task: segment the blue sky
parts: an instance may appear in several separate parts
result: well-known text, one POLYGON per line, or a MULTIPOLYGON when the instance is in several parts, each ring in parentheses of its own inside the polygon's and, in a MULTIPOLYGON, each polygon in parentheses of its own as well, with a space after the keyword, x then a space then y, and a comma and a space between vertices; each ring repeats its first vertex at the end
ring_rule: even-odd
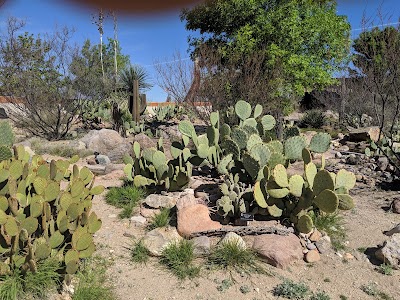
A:
MULTIPOLYGON (((137 15, 118 15, 118 34, 123 53, 129 55, 132 63, 144 66, 148 71, 155 85, 147 94, 147 98, 151 101, 160 102, 165 101, 167 94, 156 85, 156 73, 152 65, 157 61, 167 61, 175 51, 180 51, 183 57, 189 57, 187 39, 188 34, 179 18, 179 11, 170 11, 169 13, 143 16, 137 15)), ((8 15, 27 20, 26 31, 36 34, 50 32, 57 26, 66 26, 75 28, 74 41, 80 45, 86 39, 96 42, 100 39, 96 26, 92 24, 92 16, 97 10, 84 8, 75 4, 60 0, 7 0, 5 5, 0 8, 0 30, 4 30, 4 25, 8 15)), ((376 15, 376 10, 380 7, 385 17, 395 24, 400 16, 400 0, 338 0, 338 14, 347 15, 353 28, 352 37, 354 38, 360 31, 362 17, 364 12, 370 17, 376 15)), ((113 27, 111 19, 104 25, 105 36, 113 37, 113 27)), ((375 24, 379 24, 379 20, 375 20, 375 24)))

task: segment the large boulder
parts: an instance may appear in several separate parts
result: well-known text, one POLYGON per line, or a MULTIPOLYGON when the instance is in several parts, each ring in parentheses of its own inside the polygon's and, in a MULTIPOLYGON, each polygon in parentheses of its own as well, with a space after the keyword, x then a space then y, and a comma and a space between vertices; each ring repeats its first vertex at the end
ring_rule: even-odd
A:
POLYGON ((104 155, 108 156, 112 162, 117 162, 121 161, 124 155, 132 152, 132 145, 117 132, 113 130, 107 129, 103 129, 99 130, 92 130, 87 134, 79 141, 85 143, 86 148, 104 155))
POLYGON ((303 253, 300 241, 295 234, 290 234, 286 236, 270 234, 264 234, 255 237, 253 245, 253 249, 264 259, 270 264, 278 268, 285 269, 292 263, 303 259, 303 253))
POLYGON ((207 206, 200 204, 196 204, 188 206, 182 208, 177 211, 177 227, 179 234, 185 237, 189 237, 193 233, 211 230, 219 229, 223 226, 218 222, 212 221, 209 214, 209 210, 207 206))
POLYGON ((375 256, 380 260, 383 262, 390 264, 393 268, 394 269, 400 270, 400 233, 395 233, 393 234, 392 234, 389 240, 385 241, 383 245, 380 249, 376 251, 375 256))
POLYGON ((380 131, 379 127, 375 126, 371 127, 369 127, 354 129, 349 132, 348 136, 348 140, 354 142, 369 141, 370 139, 376 142, 378 141, 379 137, 380 131))

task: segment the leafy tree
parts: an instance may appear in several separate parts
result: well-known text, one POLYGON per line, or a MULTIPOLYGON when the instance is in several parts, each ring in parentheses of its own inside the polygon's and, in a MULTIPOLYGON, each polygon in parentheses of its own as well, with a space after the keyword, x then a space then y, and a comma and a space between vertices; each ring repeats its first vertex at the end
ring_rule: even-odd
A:
MULTIPOLYGON (((374 108, 376 122, 380 127, 381 134, 393 142, 400 142, 400 76, 400 33, 399 28, 389 27, 382 29, 376 27, 371 30, 362 32, 354 42, 353 48, 356 52, 352 59, 355 67, 353 71, 356 75, 360 86, 368 93, 362 100, 362 105, 369 102, 374 108)), ((389 143, 389 147, 394 155, 388 158, 400 172, 400 153, 395 153, 393 144, 389 143)), ((388 152, 382 151, 386 156, 388 152)))
POLYGON ((119 47, 115 48, 114 40, 108 38, 108 42, 103 48, 103 69, 99 54, 99 46, 91 44, 90 40, 86 40, 80 51, 77 51, 74 56, 70 68, 71 72, 74 77, 74 82, 76 89, 78 89, 86 99, 94 101, 101 101, 108 97, 115 89, 115 65, 115 57, 119 68, 125 68, 129 63, 129 56, 121 54, 121 48, 119 47), (105 80, 102 75, 104 69, 105 75, 105 80), (115 55, 115 49, 117 49, 117 55, 115 55))
POLYGON ((7 24, 7 35, 0 40, 0 93, 7 97, 12 106, 7 113, 17 126, 22 127, 33 135, 55 140, 63 138, 68 132, 72 125, 79 107, 80 94, 74 87, 68 69, 71 59, 70 53, 74 51, 69 43, 72 32, 65 28, 50 35, 40 36, 35 36, 29 33, 17 34, 23 30, 25 23, 15 18, 9 18, 7 24))
MULTIPOLYGON (((208 0, 192 8, 181 11, 181 20, 186 22, 186 29, 199 32, 201 36, 190 38, 193 56, 199 57, 203 66, 207 66, 209 53, 219 56, 220 63, 213 66, 208 66, 209 71, 207 76, 218 76, 225 80, 224 73, 230 70, 246 75, 247 70, 242 70, 243 62, 247 63, 248 57, 258 57, 262 59, 259 63, 261 70, 257 76, 258 82, 264 82, 268 87, 265 92, 265 97, 257 99, 246 99, 254 102, 266 102, 270 109, 276 109, 280 111, 292 101, 294 95, 303 95, 305 91, 322 88, 335 82, 333 75, 340 67, 347 57, 350 44, 349 35, 350 26, 345 16, 337 16, 336 11, 336 2, 329 0, 316 1, 312 0, 219 0, 213 1, 208 0), (201 49, 205 44, 208 48, 203 54, 201 49), (276 105, 278 101, 285 104, 280 104, 276 105)), ((218 97, 228 105, 241 98, 245 99, 249 92, 244 85, 241 90, 237 90, 229 96, 223 94, 218 97)), ((229 82, 224 82, 221 86, 233 87, 229 82)), ((213 100, 205 94, 206 99, 213 100)))

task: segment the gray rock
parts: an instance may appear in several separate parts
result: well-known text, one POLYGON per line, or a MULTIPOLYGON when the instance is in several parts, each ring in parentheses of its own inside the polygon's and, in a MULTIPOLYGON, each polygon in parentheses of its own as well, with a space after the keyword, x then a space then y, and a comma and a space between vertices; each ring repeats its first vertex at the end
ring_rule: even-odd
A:
POLYGON ((376 162, 378 166, 378 167, 381 171, 385 171, 387 168, 389 164, 389 162, 387 157, 379 157, 377 161, 376 162))
POLYGON ((142 149, 154 147, 156 147, 157 143, 157 142, 149 137, 145 134, 144 133, 140 133, 140 134, 135 135, 133 141, 135 141, 139 143, 142 149))
POLYGON ((194 248, 194 253, 197 257, 198 256, 209 254, 211 246, 211 242, 209 237, 205 236, 199 236, 201 237, 196 237, 191 240, 193 242, 194 248))
POLYGON ((136 225, 137 225, 141 226, 145 224, 147 220, 146 218, 140 215, 136 216, 131 217, 131 222, 135 224, 136 225))
POLYGON ((169 196, 165 195, 153 194, 149 194, 151 195, 147 196, 144 202, 150 207, 153 208, 171 208, 175 206, 177 201, 174 197, 169 196))
POLYGON ((354 154, 351 154, 347 157, 346 162, 348 164, 353 165, 357 165, 359 162, 359 158, 358 156, 354 154))
POLYGON ((392 236, 393 234, 400 233, 400 223, 394 227, 390 230, 389 231, 385 231, 384 234, 388 236, 392 236))
POLYGON ((400 214, 400 198, 396 198, 398 199, 394 199, 391 205, 392 207, 393 214, 394 213, 400 214))
MULTIPOLYGON (((399 270, 400 270, 400 233, 394 233, 390 238, 389 240, 385 241, 383 245, 380 249, 376 251, 375 255, 378 259, 382 261, 390 264, 394 269, 399 270)), ((400 223, 399 226, 400 228, 400 223)))
POLYGON ((247 247, 245 242, 242 237, 241 237, 237 234, 233 232, 228 232, 224 237, 219 243, 222 244, 230 243, 235 244, 237 244, 239 248, 244 249, 248 248, 247 247))
POLYGON ((319 240, 318 240, 315 244, 318 250, 321 254, 328 252, 328 251, 332 250, 331 244, 331 240, 329 236, 324 236, 319 240))
POLYGON ((108 129, 103 129, 99 130, 92 130, 82 138, 79 140, 85 144, 86 148, 92 150, 94 153, 95 151, 104 155, 107 155, 112 162, 116 162, 121 161, 124 155, 132 151, 132 146, 127 140, 120 136, 118 132, 108 129))
POLYGON ((103 155, 99 154, 101 155, 97 155, 95 159, 98 164, 103 165, 107 165, 111 163, 111 161, 109 157, 105 155, 103 155))
POLYGON ((93 174, 98 175, 103 175, 107 173, 106 166, 102 165, 89 165, 87 166, 88 168, 93 174))
POLYGON ((157 228, 149 232, 144 236, 143 241, 144 246, 148 249, 151 255, 156 256, 161 256, 164 248, 173 243, 180 241, 182 238, 177 232, 176 228, 168 226, 170 227, 157 228))
POLYGON ((253 245, 253 249, 260 254, 260 256, 266 260, 270 264, 276 267, 283 269, 287 268, 292 263, 303 259, 303 253, 300 241, 294 234, 289 234, 288 236, 284 236, 271 234, 264 234, 255 237, 253 245))
POLYGON ((336 152, 335 156, 337 157, 335 158, 339 158, 339 159, 343 156, 341 152, 337 151, 339 152, 336 152))
POLYGON ((307 247, 308 250, 312 250, 316 249, 316 247, 314 243, 307 243, 306 247, 307 247))

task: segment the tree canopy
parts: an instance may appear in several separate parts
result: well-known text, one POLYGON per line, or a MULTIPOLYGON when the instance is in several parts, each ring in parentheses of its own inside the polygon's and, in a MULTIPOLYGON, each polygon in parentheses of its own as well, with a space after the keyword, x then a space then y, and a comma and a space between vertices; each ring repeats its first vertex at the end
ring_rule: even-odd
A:
MULTIPOLYGON (((191 9, 182 10, 181 20, 186 22, 186 29, 199 32, 200 36, 189 38, 193 56, 199 56, 199 49, 205 45, 221 54, 221 70, 233 61, 237 64, 239 57, 252 56, 255 52, 264 57, 262 64, 265 71, 264 76, 259 78, 274 87, 269 93, 268 98, 288 98, 294 95, 303 95, 305 91, 317 88, 322 88, 335 82, 333 74, 339 70, 341 65, 348 56, 350 44, 349 34, 350 28, 347 17, 336 15, 336 1, 324 0, 317 1, 311 0, 207 0, 191 9)), ((240 70, 240 65, 233 66, 240 70)))

